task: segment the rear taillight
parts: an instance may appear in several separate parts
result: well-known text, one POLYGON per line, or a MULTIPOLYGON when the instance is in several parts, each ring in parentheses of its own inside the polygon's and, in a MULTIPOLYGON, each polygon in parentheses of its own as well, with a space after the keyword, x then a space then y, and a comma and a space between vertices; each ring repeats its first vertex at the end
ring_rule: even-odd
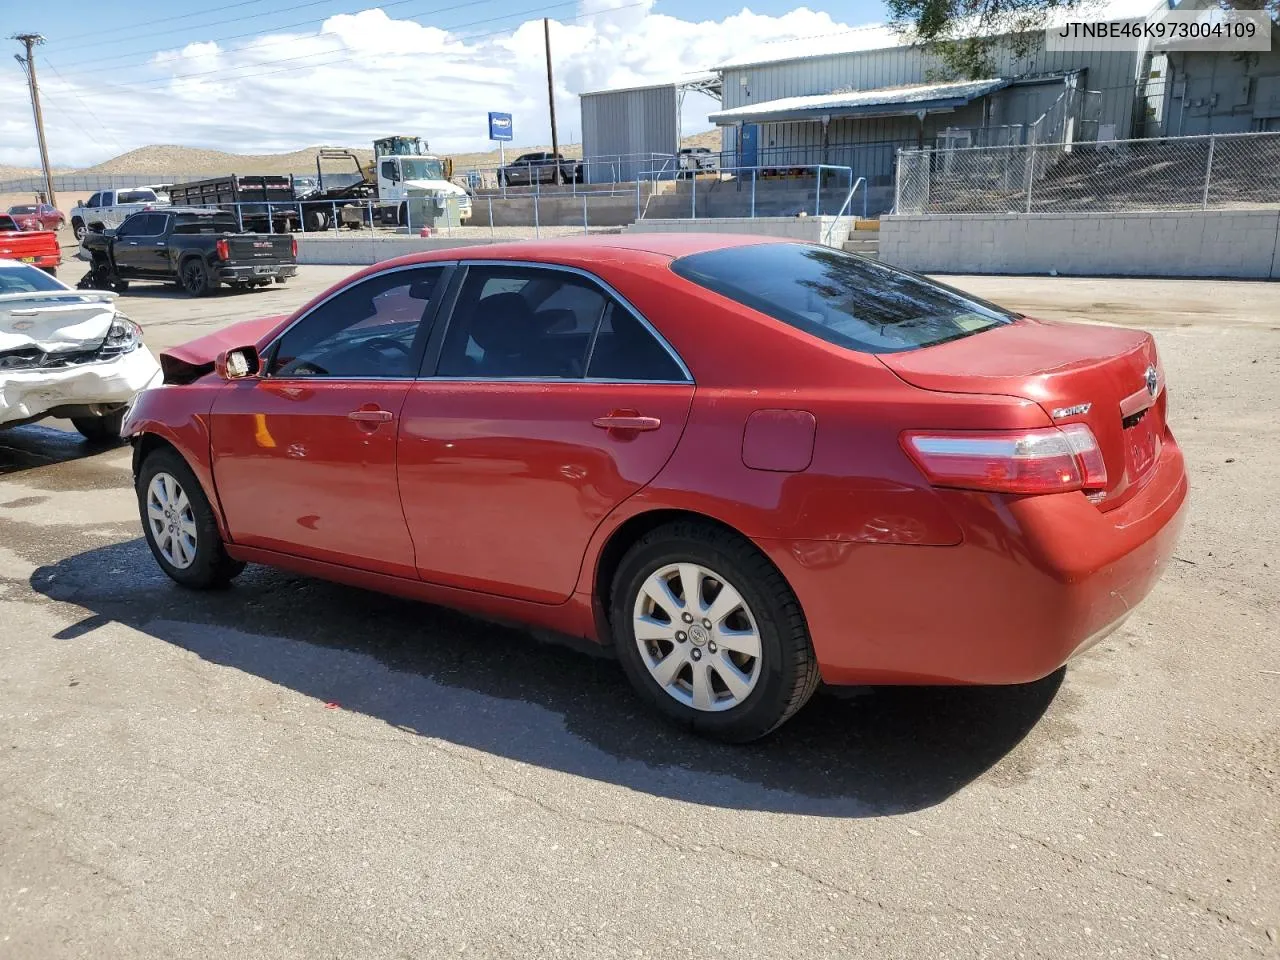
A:
POLYGON ((1103 491, 1107 481, 1104 461, 1095 437, 1085 424, 1072 425, 1022 431, 976 432, 907 432, 902 439, 904 449, 933 485, 937 486, 1020 494, 1043 494, 1078 490, 1103 491))
POLYGON ((291 237, 291 254, 295 260, 297 256, 298 246, 296 237, 291 237))
POLYGON ((220 239, 216 241, 215 249, 217 257, 221 260, 225 261, 230 259, 229 254, 229 244, 227 239, 220 239))

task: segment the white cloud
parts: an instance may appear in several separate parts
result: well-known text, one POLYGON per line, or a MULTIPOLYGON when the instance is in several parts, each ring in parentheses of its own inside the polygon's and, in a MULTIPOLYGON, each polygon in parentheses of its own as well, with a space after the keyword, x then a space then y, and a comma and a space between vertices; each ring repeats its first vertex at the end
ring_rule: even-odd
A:
MULTIPOLYGON (((390 132, 411 132, 425 136, 437 152, 487 150, 486 111, 503 110, 513 113, 518 144, 549 142, 542 22, 536 19, 498 31, 485 24, 452 29, 392 18, 379 8, 328 18, 315 32, 267 35, 238 41, 200 40, 154 54, 145 65, 116 60, 95 65, 92 47, 60 57, 55 37, 40 53, 52 67, 40 73, 52 162, 60 167, 89 165, 123 151, 158 142, 246 153, 287 151, 319 143, 362 145, 390 132)), ((558 127, 564 141, 581 132, 577 93, 665 80, 710 67, 760 43, 849 29, 828 15, 801 7, 775 18, 743 10, 720 21, 694 22, 652 12, 654 0, 582 0, 577 17, 552 24, 558 127)), ((24 83, 0 82, 0 164, 38 165, 24 83)), ((706 103, 686 105, 685 132, 705 128, 706 103)), ((484 7, 460 8, 455 19, 484 7)))

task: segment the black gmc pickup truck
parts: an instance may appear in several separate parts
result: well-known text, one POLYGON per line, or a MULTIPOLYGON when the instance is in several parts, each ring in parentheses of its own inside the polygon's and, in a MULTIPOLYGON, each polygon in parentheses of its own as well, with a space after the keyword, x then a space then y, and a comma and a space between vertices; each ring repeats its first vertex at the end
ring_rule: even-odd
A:
POLYGON ((79 283, 79 288, 124 291, 132 280, 175 282, 191 296, 204 296, 222 284, 241 289, 283 282, 296 274, 296 243, 290 235, 241 233, 234 214, 202 208, 161 207, 132 214, 113 230, 87 233, 81 244, 81 258, 90 261, 90 270, 79 283))

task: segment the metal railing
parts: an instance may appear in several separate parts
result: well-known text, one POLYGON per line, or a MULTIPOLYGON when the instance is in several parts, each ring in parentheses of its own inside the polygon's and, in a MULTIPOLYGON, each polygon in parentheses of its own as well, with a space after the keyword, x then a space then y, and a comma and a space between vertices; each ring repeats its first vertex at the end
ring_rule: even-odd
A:
POLYGON ((1280 133, 1249 133, 1135 140, 1058 142, 1007 147, 907 150, 899 153, 894 211, 902 214, 1225 209, 1280 206, 1280 133))

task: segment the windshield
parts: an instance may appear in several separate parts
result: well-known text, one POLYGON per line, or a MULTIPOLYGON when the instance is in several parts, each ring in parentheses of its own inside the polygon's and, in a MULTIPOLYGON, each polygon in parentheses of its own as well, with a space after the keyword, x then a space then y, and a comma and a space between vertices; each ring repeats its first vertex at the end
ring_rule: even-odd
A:
POLYGON ((153 202, 158 199, 154 191, 148 189, 146 190, 140 190, 120 191, 117 195, 117 203, 121 204, 145 202, 153 202))
POLYGON ((8 211, 9 215, 14 215, 33 214, 37 212, 37 205, 18 205, 10 207, 8 211))
POLYGON ((407 180, 439 180, 444 179, 442 162, 437 159, 401 159, 402 179, 407 180))
POLYGON ((0 264, 0 294, 43 292, 66 292, 69 288, 40 269, 23 264, 0 264))
POLYGON ((893 269, 828 247, 786 243, 766 243, 721 249, 677 259, 671 268, 682 277, 826 341, 861 352, 876 353, 900 352, 957 339, 1016 319, 1013 314, 917 275, 893 269))

